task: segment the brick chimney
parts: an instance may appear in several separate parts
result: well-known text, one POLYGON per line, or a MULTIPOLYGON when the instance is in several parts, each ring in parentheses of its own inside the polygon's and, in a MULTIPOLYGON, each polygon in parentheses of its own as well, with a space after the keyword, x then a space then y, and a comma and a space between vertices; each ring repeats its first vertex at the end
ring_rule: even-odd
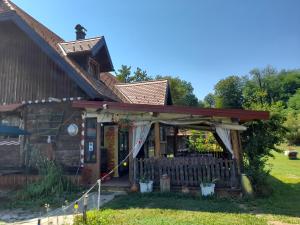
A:
POLYGON ((86 33, 87 30, 82 26, 79 24, 78 23, 75 27, 76 33, 76 40, 80 40, 85 39, 86 33))

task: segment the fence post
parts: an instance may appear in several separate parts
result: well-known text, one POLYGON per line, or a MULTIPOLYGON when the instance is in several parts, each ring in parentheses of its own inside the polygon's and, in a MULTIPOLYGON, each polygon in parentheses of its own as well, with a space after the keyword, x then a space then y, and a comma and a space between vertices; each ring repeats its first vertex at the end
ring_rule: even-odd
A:
POLYGON ((87 209, 88 199, 88 195, 87 193, 84 197, 83 202, 84 205, 83 210, 83 221, 86 225, 87 221, 87 213, 86 215, 87 209))
POLYGON ((98 182, 98 211, 100 209, 101 199, 101 179, 99 179, 98 182))

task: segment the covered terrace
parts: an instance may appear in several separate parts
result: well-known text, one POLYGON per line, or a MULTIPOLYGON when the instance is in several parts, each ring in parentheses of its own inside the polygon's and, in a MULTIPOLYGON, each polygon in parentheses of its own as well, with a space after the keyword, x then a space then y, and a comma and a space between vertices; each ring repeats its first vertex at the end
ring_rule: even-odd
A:
MULTIPOLYGON (((102 164, 112 164, 106 170, 112 169, 120 164, 121 167, 128 166, 128 178, 131 183, 137 182, 142 177, 147 176, 154 181, 154 184, 158 185, 160 177, 164 174, 168 174, 171 180, 171 186, 199 186, 199 183, 204 180, 217 180, 217 186, 227 188, 239 188, 239 179, 243 169, 242 160, 242 151, 240 139, 240 132, 247 130, 243 123, 254 120, 266 120, 270 117, 268 112, 236 109, 216 109, 175 106, 163 106, 140 104, 133 104, 113 102, 85 101, 74 101, 72 107, 84 109, 84 120, 94 119, 96 132, 95 141, 96 146, 94 163, 90 163, 85 160, 84 165, 92 170, 94 175, 94 179, 98 178, 104 168, 102 164), (179 145, 179 134, 181 130, 200 130, 212 133, 223 150, 223 154, 218 157, 212 154, 182 154, 179 145), (107 133, 103 134, 105 125, 114 126, 113 133, 114 145, 100 144, 106 141, 101 139, 107 139, 107 133), (124 141, 123 131, 126 131, 128 135, 128 141, 124 141), (124 148, 128 148, 125 155, 121 152, 124 148), (107 152, 103 154, 105 146, 107 152), (128 161, 126 157, 128 154, 128 161)), ((114 177, 121 177, 123 171, 119 170, 114 172, 114 177)), ((84 154, 87 154, 88 145, 85 140, 83 150, 84 154)), ((84 135, 88 134, 88 128, 86 125, 84 135)), ((87 136, 83 138, 87 141, 87 136)))

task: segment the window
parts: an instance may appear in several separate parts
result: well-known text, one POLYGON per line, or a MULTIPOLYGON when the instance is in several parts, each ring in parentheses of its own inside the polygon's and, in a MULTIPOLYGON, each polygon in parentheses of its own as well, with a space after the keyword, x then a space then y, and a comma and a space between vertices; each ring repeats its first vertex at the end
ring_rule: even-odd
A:
POLYGON ((8 126, 13 126, 20 127, 20 117, 11 115, 7 116, 1 116, 0 119, 0 124, 8 126))
POLYGON ((96 147, 97 127, 97 119, 95 118, 88 118, 86 119, 85 128, 85 155, 84 153, 86 163, 95 163, 96 161, 96 153, 97 145, 96 147))
POLYGON ((162 142, 166 142, 167 141, 166 138, 167 134, 166 136, 166 127, 162 126, 160 126, 160 141, 162 142))
POLYGON ((97 79, 98 79, 98 74, 99 76, 100 70, 99 65, 94 59, 90 58, 89 61, 89 73, 97 79))

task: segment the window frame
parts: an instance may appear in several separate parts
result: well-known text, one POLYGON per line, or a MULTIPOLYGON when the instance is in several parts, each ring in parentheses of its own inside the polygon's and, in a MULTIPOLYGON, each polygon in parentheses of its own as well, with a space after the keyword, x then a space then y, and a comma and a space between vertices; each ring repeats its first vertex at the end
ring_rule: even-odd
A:
POLYGON ((93 77, 97 79, 100 77, 98 77, 100 73, 100 66, 98 62, 92 58, 90 56, 88 63, 88 70, 89 74, 93 76, 93 77))
POLYGON ((97 134, 97 118, 86 118, 85 121, 85 127, 84 146, 84 162, 87 163, 97 163, 97 134), (93 135, 89 136, 89 133, 88 129, 94 129, 95 135, 93 135), (93 151, 89 151, 91 150, 89 149, 93 144, 93 151), (90 120, 92 125, 90 128, 90 120))

